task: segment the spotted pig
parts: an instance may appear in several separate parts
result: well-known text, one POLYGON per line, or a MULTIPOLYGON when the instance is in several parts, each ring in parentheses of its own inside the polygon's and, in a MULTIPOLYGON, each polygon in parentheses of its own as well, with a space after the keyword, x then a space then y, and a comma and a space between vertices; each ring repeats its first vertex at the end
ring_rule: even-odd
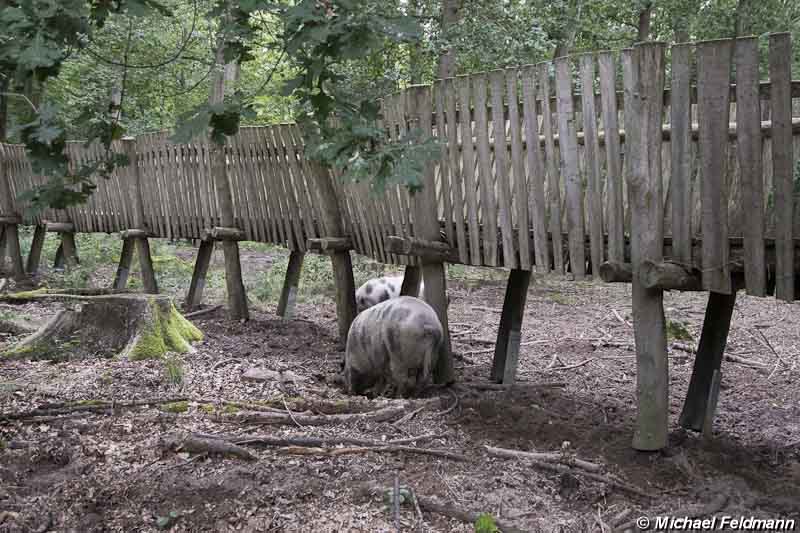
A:
MULTIPOLYGON (((359 313, 381 302, 400 296, 401 289, 403 280, 403 276, 389 276, 372 279, 363 284, 356 292, 356 296, 357 310, 359 313)), ((419 297, 422 298, 424 294, 424 284, 422 281, 420 285, 419 297)))
POLYGON ((443 347, 443 328, 433 308, 418 298, 402 296, 379 303, 367 309, 356 317, 348 333, 345 357, 344 380, 347 391, 352 394, 399 396, 408 397, 420 392, 430 381, 431 373, 443 347))

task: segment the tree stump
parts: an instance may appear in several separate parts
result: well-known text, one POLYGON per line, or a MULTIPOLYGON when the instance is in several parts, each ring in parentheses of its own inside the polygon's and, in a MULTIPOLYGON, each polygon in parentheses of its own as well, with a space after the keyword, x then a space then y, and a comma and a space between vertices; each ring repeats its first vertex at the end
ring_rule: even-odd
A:
POLYGON ((133 294, 114 294, 97 296, 59 295, 67 304, 67 308, 60 311, 42 328, 4 352, 0 352, 0 358, 46 360, 60 361, 77 358, 100 357, 125 357, 134 360, 163 357, 168 352, 186 353, 194 350, 190 342, 202 340, 202 333, 178 312, 169 298, 165 296, 133 294))

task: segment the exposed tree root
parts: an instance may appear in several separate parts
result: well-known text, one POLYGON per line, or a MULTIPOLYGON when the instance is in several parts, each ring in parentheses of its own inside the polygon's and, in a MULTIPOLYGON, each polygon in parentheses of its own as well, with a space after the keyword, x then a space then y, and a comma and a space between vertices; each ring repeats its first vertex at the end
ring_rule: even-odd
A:
POLYGON ((47 416, 56 416, 79 412, 99 412, 111 410, 129 409, 136 407, 165 404, 186 401, 189 399, 185 397, 172 397, 170 398, 154 398, 132 401, 114 402, 95 400, 82 401, 71 404, 66 403, 52 404, 46 407, 29 411, 19 412, 0 413, 0 419, 11 420, 21 420, 47 416))

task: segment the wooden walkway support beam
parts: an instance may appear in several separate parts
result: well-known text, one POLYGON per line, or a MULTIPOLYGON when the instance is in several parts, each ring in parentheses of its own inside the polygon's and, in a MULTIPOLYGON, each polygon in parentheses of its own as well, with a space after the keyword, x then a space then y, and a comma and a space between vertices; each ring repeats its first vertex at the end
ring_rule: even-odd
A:
POLYGON ((713 413, 707 413, 707 407, 712 394, 712 382, 715 371, 720 371, 736 298, 736 290, 729 294, 710 292, 701 335, 695 358, 693 370, 686 398, 680 418, 680 424, 685 428, 700 432, 708 415, 713 417, 713 413))
POLYGON ((491 373, 491 380, 498 383, 509 384, 514 383, 517 370, 521 336, 521 331, 531 274, 529 270, 512 269, 510 272, 498 331, 491 373))
POLYGON ((420 267, 415 265, 407 265, 405 268, 403 280, 400 293, 403 296, 409 296, 418 297, 421 279, 422 279, 422 275, 420 267))
POLYGON ((46 235, 46 227, 41 224, 37 224, 34 230, 34 234, 32 240, 31 245, 26 264, 26 271, 28 274, 35 275, 39 269, 43 247, 46 235))
POLYGON ((277 308, 277 314, 285 319, 289 319, 293 316, 302 269, 305 253, 297 250, 291 250, 284 282, 277 308))
POLYGON ((205 285, 207 274, 213 254, 215 241, 211 240, 202 240, 199 245, 189 289, 185 298, 184 307, 185 311, 190 311, 198 307, 202 302, 202 297, 205 285))
POLYGON ((136 243, 133 239, 129 238, 123 240, 123 245, 121 250, 119 263, 112 286, 114 290, 121 290, 127 287, 128 280, 130 272, 136 243))
POLYGON ((22 278, 25 274, 22 258, 19 237, 18 225, 21 221, 17 222, 11 189, 5 161, 0 161, 0 214, 9 217, 8 222, 0 224, 3 229, 3 240, 6 244, 0 248, 0 266, 4 265, 6 256, 11 260, 11 273, 14 278, 22 278))

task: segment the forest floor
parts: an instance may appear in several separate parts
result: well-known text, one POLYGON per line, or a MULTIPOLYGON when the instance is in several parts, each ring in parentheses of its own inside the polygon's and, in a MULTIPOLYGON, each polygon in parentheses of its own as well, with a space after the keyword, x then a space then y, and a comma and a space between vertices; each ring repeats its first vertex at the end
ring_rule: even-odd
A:
MULTIPOLYGON (((256 247, 244 250, 243 267, 254 306, 250 323, 231 322, 220 310, 193 320, 206 336, 195 353, 151 361, 77 360, 58 362, 0 361, 0 532, 201 531, 291 532, 396 531, 395 516, 382 491, 397 482, 419 496, 421 510, 406 502, 400 508, 401 531, 475 531, 475 525, 434 512, 430 500, 466 511, 486 513, 520 531, 558 532, 608 531, 639 516, 751 516, 800 519, 800 316, 797 306, 744 296, 738 298, 727 351, 740 361, 726 361, 713 437, 708 440, 679 428, 677 422, 694 359, 686 348, 696 345, 706 303, 703 294, 667 293, 665 305, 670 324, 670 447, 658 453, 635 452, 630 446, 635 423, 635 364, 629 287, 535 276, 526 307, 517 387, 490 391, 475 385, 487 382, 504 287, 501 271, 450 268, 450 316, 458 386, 449 390, 434 390, 418 401, 348 399, 337 382, 344 351, 337 345, 335 313, 325 259, 308 259, 294 319, 276 318, 274 302, 285 265, 285 251, 256 247), (596 464, 604 481, 593 480, 576 467, 554 472, 541 463, 491 456, 485 446, 525 451, 558 452, 596 464), (315 418, 311 415, 371 411, 394 406, 405 409, 386 420, 315 418), (208 442, 239 442, 242 448, 221 456, 190 447, 187 435, 208 442), (262 369, 262 381, 250 381, 244 373, 262 369), (329 439, 321 442, 290 440, 301 437, 329 439), (391 447, 399 439, 407 448, 391 447)), ((173 269, 175 258, 191 259, 192 248, 163 246, 162 279, 163 290, 179 296, 188 284, 185 265, 173 269)), ((107 285, 113 275, 114 251, 101 246, 105 258, 84 260, 82 285, 107 285)), ((40 322, 53 313, 60 304, 31 303, 20 305, 0 304, 0 318, 40 322)), ((220 257, 210 278, 208 304, 221 303, 220 257)), ((358 282, 381 270, 375 264, 357 263, 358 282)), ((0 335, 0 350, 21 338, 8 330, 0 335)), ((51 286, 75 281, 50 272, 44 278, 51 286)))

